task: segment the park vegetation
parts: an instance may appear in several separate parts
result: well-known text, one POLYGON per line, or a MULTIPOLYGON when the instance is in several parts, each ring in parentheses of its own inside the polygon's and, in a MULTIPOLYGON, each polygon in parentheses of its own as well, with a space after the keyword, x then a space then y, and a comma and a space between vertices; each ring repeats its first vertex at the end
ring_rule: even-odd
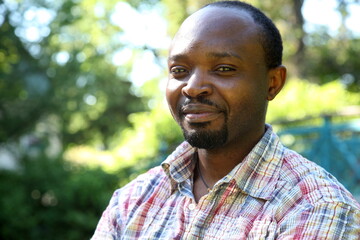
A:
MULTIPOLYGON (((166 58, 167 46, 160 47, 146 43, 134 44, 123 39, 127 31, 118 24, 116 19, 122 19, 117 10, 125 6, 141 14, 155 12, 167 25, 167 39, 171 38, 182 21, 192 12, 210 1, 204 0, 129 0, 125 1, 79 0, 0 0, 0 239, 89 239, 114 190, 148 169, 161 163, 166 157, 182 140, 181 132, 172 119, 164 100, 164 84, 166 80, 166 58), (148 55, 159 68, 158 74, 142 84, 134 84, 132 77, 135 61, 148 55), (127 53, 128 57, 119 64, 116 60, 116 56, 127 53)), ((256 0, 250 2, 265 11, 278 25, 284 39, 284 63, 289 69, 288 83, 277 99, 270 103, 268 121, 275 124, 280 122, 279 129, 286 127, 283 122, 326 114, 335 114, 348 106, 360 106, 360 36, 352 33, 345 25, 351 5, 360 5, 358 0, 339 0, 337 9, 342 21, 338 31, 334 32, 323 26, 315 26, 315 30, 309 32, 305 30, 306 22, 301 11, 304 1, 290 0, 262 1, 256 0)), ((138 38, 146 39, 148 32, 138 38)))

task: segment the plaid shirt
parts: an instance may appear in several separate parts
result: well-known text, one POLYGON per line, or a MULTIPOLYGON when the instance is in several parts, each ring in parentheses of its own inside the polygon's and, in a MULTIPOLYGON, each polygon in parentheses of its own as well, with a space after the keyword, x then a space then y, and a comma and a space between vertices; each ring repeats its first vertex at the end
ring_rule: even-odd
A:
POLYGON ((193 154, 197 150, 185 142, 178 147, 175 152, 164 161, 161 167, 154 168, 115 192, 99 223, 92 239, 251 239, 337 239, 360 239, 360 206, 346 189, 332 176, 320 167, 281 145, 278 138, 268 125, 266 133, 245 159, 226 176, 216 183, 212 191, 203 197, 196 204, 192 192, 192 180, 194 165, 193 154))

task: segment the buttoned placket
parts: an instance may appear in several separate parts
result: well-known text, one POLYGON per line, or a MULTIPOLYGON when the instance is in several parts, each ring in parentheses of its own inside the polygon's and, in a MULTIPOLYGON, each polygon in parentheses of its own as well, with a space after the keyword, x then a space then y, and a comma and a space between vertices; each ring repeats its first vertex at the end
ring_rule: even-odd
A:
POLYGON ((204 229, 208 226, 204 226, 205 222, 202 220, 206 219, 207 212, 212 211, 208 209, 209 205, 212 201, 211 199, 214 198, 215 190, 214 188, 213 190, 208 193, 200 198, 198 202, 199 203, 196 203, 194 198, 189 199, 189 203, 186 207, 189 219, 189 223, 186 227, 185 233, 184 235, 184 239, 199 239, 198 235, 203 233, 204 229))

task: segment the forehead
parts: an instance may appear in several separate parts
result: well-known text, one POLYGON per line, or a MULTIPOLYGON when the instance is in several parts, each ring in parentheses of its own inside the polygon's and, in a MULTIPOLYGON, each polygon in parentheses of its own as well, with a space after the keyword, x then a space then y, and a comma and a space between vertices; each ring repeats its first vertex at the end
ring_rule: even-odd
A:
POLYGON ((261 48, 259 38, 259 31, 260 27, 256 24, 250 14, 243 10, 230 8, 208 6, 196 12, 186 19, 175 36, 170 49, 170 55, 175 54, 179 51, 190 50, 203 45, 218 47, 223 49, 230 48, 246 48, 250 46, 257 48, 257 46, 261 48))
POLYGON ((200 29, 209 30, 211 26, 215 28, 221 26, 227 26, 227 28, 233 28, 240 27, 245 25, 251 28, 256 28, 257 26, 252 17, 247 11, 240 9, 236 8, 224 7, 212 6, 208 6, 201 9, 196 12, 188 17, 183 23, 180 28, 179 32, 189 30, 195 28, 199 30, 200 29))

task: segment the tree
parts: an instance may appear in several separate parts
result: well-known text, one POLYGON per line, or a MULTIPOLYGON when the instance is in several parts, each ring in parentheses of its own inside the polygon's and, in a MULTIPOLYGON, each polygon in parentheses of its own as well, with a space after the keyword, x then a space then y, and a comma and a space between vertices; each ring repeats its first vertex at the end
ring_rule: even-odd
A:
MULTIPOLYGON (((125 183, 133 172, 131 168, 124 167, 110 174, 102 169, 85 167, 63 160, 62 151, 74 145, 86 144, 103 145, 103 149, 111 147, 113 137, 130 125, 127 118, 130 113, 145 109, 142 100, 130 92, 131 84, 126 75, 130 69, 116 66, 112 63, 112 53, 124 46, 118 39, 121 30, 110 21, 113 6, 91 1, 54 1, 0 1, 0 154, 8 147, 14 150, 14 158, 18 164, 18 168, 11 171, 0 169, 0 192, 2 196, 0 200, 0 239, 89 239, 114 189, 125 183), (48 147, 54 138, 60 141, 62 146, 54 155, 49 154, 48 147)), ((0 164, 4 160, 0 156, 0 164)))
POLYGON ((123 47, 118 38, 122 30, 109 21, 113 12, 112 5, 95 1, 80 2, 68 0, 58 1, 54 4, 44 1, 29 0, 17 4, 14 2, 0 3, 0 7, 4 13, 4 19, 0 27, 1 34, 0 51, 0 91, 1 95, 0 108, 0 122, 1 126, 0 137, 0 143, 18 139, 41 125, 46 125, 56 131, 65 149, 70 144, 97 143, 107 148, 111 145, 112 137, 120 132, 124 127, 129 126, 127 119, 128 114, 144 109, 143 101, 130 92, 131 84, 126 75, 128 68, 115 66, 112 62, 112 54, 123 47), (44 18, 52 19, 44 23, 44 18))
POLYGON ((345 23, 347 18, 349 17, 349 6, 353 5, 354 6, 360 4, 359 0, 339 0, 337 8, 342 20, 340 27, 337 33, 330 33, 328 28, 320 25, 317 30, 308 35, 306 39, 306 58, 302 63, 304 71, 304 75, 311 81, 321 84, 336 80, 341 81, 348 90, 354 92, 360 92, 360 63, 358 57, 360 50, 359 45, 360 37, 353 34, 347 27, 345 23))

